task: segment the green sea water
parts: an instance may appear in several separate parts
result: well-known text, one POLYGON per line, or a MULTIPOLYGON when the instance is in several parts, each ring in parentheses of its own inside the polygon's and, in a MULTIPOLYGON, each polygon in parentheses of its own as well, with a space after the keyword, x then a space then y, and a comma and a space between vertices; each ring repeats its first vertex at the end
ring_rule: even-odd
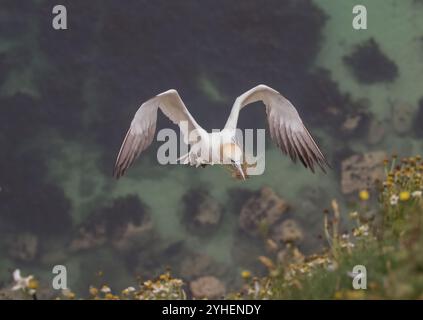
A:
MULTIPOLYGON (((235 188, 256 190, 263 186, 269 186, 290 203, 294 209, 301 204, 303 191, 306 187, 323 189, 325 193, 314 212, 297 212, 307 221, 309 215, 321 215, 322 210, 328 206, 332 198, 342 199, 338 177, 331 171, 326 175, 319 173, 314 174, 293 163, 272 145, 266 152, 266 172, 262 175, 253 177, 244 182, 232 179, 226 170, 216 166, 200 169, 178 166, 161 167, 155 159, 156 149, 151 148, 139 159, 126 177, 118 181, 100 171, 97 164, 101 150, 91 143, 82 144, 69 138, 60 138, 52 132, 42 140, 57 151, 50 159, 48 164, 50 178, 63 188, 72 205, 71 213, 75 224, 82 222, 96 205, 109 203, 114 199, 125 195, 136 194, 148 205, 156 230, 164 240, 174 242, 183 240, 192 250, 208 254, 219 262, 231 265, 233 261, 231 252, 237 227, 237 212, 232 212, 228 204, 232 201, 229 191, 235 188), (211 236, 202 238, 188 233, 181 220, 184 208, 181 198, 189 189, 204 186, 226 208, 219 230, 211 236), (89 193, 80 193, 80 187, 89 185, 89 193)), ((358 2, 351 0, 313 0, 329 17, 324 28, 322 47, 313 66, 328 68, 342 92, 349 93, 354 99, 367 98, 370 102, 370 110, 386 124, 387 138, 379 144, 370 147, 362 140, 352 142, 353 151, 385 150, 389 153, 401 151, 411 154, 421 153, 423 148, 422 142, 409 136, 398 137, 392 130, 390 101, 406 102, 417 109, 417 102, 422 97, 423 51, 423 4, 410 0, 363 0, 358 2), (396 63, 399 69, 399 76, 393 83, 365 85, 361 84, 355 79, 342 61, 343 56, 349 53, 355 45, 372 37, 378 42, 383 52, 396 63), (352 7, 356 4, 366 5, 368 13, 368 29, 357 31, 352 28, 352 7)), ((66 263, 72 271, 82 277, 86 270, 84 266, 92 264, 91 269, 122 270, 114 275, 116 283, 126 286, 131 278, 114 254, 106 249, 92 254, 71 256, 66 263)), ((34 89, 30 70, 11 77, 2 88, 2 92, 11 93, 17 88, 36 97, 38 92, 34 89)), ((213 84, 206 73, 198 79, 198 85, 204 88, 204 93, 212 101, 227 101, 227 114, 235 97, 223 97, 213 84)), ((324 150, 330 155, 333 147, 344 143, 317 128, 316 133, 324 150)), ((46 61, 34 63, 33 68, 43 68, 46 61)), ((12 261, 2 258, 2 265, 11 267, 12 261)), ((0 46, 1 51, 14 44, 2 42, 0 46)), ((3 279, 8 275, 2 267, 3 279)))
MULTIPOLYGON (((63 186, 74 204, 74 216, 83 215, 83 209, 91 200, 95 202, 103 189, 111 189, 108 196, 119 196, 136 193, 146 202, 151 209, 154 221, 163 236, 173 239, 189 239, 189 243, 195 248, 200 248, 217 259, 223 261, 230 261, 230 248, 227 244, 232 242, 233 230, 237 225, 232 213, 226 212, 222 229, 204 244, 201 239, 187 235, 184 226, 180 223, 181 198, 188 189, 195 186, 207 186, 215 198, 224 205, 228 200, 228 189, 240 187, 255 190, 264 185, 270 186, 279 194, 293 204, 301 200, 301 190, 306 186, 321 187, 334 197, 339 196, 339 182, 331 172, 326 175, 319 173, 314 175, 295 164, 285 157, 273 146, 266 154, 266 172, 261 176, 254 177, 244 182, 233 180, 225 170, 219 167, 199 169, 180 167, 171 167, 163 168, 154 162, 155 150, 148 150, 149 155, 138 160, 130 175, 119 182, 111 181, 110 177, 96 174, 95 165, 95 150, 88 148, 88 158, 94 161, 86 164, 87 154, 80 145, 69 151, 72 155, 68 165, 62 167, 63 159, 56 160, 59 169, 52 162, 52 172, 64 171, 63 186), (81 199, 76 192, 76 187, 87 173, 94 178, 97 191, 91 199, 81 199), (78 155, 83 155, 85 161, 78 159, 78 155), (81 161, 85 163, 81 168, 81 161)), ((356 1, 314 0, 328 14, 329 18, 324 29, 324 42, 314 66, 328 68, 343 92, 349 92, 355 98, 368 98, 371 102, 371 110, 382 119, 391 119, 390 99, 408 102, 417 108, 417 102, 422 94, 421 74, 423 73, 423 45, 421 40, 423 27, 422 11, 416 10, 416 6, 411 0, 401 1, 371 0, 359 2, 366 6, 368 11, 368 30, 357 31, 352 28, 352 7, 356 1), (400 68, 400 77, 393 84, 362 85, 355 80, 342 61, 342 57, 350 52, 355 45, 371 37, 375 38, 383 50, 400 68)), ((390 139, 386 146, 375 146, 377 150, 383 149, 394 152, 405 140, 407 144, 412 143, 411 153, 419 153, 422 149, 421 142, 408 136, 393 143, 390 139)), ((326 149, 330 150, 331 143, 337 143, 332 137, 326 136, 322 143, 326 149)), ((369 149, 365 144, 358 142, 357 151, 369 149)), ((227 107, 229 112, 231 103, 227 107)))
MULTIPOLYGON (((225 170, 219 167, 212 167, 204 169, 187 168, 178 166, 163 168, 154 162, 155 150, 148 150, 149 156, 141 157, 127 177, 118 182, 113 181, 108 177, 95 173, 95 162, 87 163, 81 167, 82 160, 78 159, 78 154, 83 155, 86 163, 87 153, 77 146, 77 150, 70 151, 73 155, 69 164, 55 169, 52 162, 52 172, 64 170, 63 186, 74 205, 73 214, 76 219, 84 216, 84 207, 97 202, 99 197, 108 198, 136 193, 151 209, 153 220, 160 234, 166 239, 174 241, 183 240, 195 250, 208 254, 220 262, 231 263, 231 246, 237 225, 236 213, 226 211, 219 231, 206 239, 188 234, 180 219, 183 209, 181 199, 185 192, 194 186, 206 186, 214 197, 223 205, 231 201, 228 191, 233 188, 244 188, 256 190, 265 185, 270 187, 294 206, 302 201, 301 192, 305 186, 325 189, 330 196, 321 200, 321 207, 307 214, 320 215, 322 210, 328 206, 331 198, 342 198, 339 190, 340 184, 333 172, 313 174, 294 164, 273 146, 266 152, 266 172, 261 176, 253 177, 245 182, 233 180, 225 170), (81 198, 76 192, 76 187, 88 173, 94 179, 97 191, 92 198, 81 198), (109 190, 107 197, 102 194, 103 189, 109 190)), ((332 72, 333 79, 339 83, 341 91, 348 92, 355 98, 368 98, 371 103, 371 109, 377 116, 387 121, 391 118, 390 99, 408 102, 417 108, 417 101, 422 96, 423 50, 422 38, 423 22, 423 4, 420 12, 412 1, 378 0, 361 1, 368 9, 368 30, 357 31, 352 28, 352 7, 356 1, 314 0, 326 12, 329 18, 324 29, 324 40, 321 50, 315 63, 315 67, 325 67, 332 72), (383 50, 398 66, 400 70, 399 78, 391 84, 362 85, 355 80, 342 61, 342 57, 350 52, 355 45, 371 37, 375 38, 383 50)), ((356 152, 374 149, 395 152, 405 143, 412 145, 410 153, 421 153, 422 143, 407 136, 403 138, 390 138, 385 144, 369 148, 361 141, 356 142, 356 152)), ((332 143, 339 143, 335 138, 320 132, 323 148, 330 151, 332 143)), ((91 153, 89 159, 96 159, 95 151, 89 149, 91 153)), ((58 159, 58 163, 63 164, 63 159, 58 159)), ((228 112, 232 104, 227 104, 228 112)), ((213 90, 209 95, 216 96, 213 90)))

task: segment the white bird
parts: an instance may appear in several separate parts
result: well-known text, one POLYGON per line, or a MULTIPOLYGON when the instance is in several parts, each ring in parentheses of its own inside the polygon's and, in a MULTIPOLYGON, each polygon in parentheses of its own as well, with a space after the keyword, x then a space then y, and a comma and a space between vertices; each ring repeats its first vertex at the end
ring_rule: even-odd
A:
POLYGON ((140 154, 144 150, 152 143, 155 134, 158 108, 172 121, 180 127, 185 142, 191 146, 189 152, 181 158, 184 164, 189 164, 196 167, 211 164, 229 164, 236 169, 240 176, 245 180, 244 166, 242 149, 237 143, 235 137, 239 113, 244 106, 261 100, 266 107, 266 111, 271 138, 284 153, 290 156, 295 163, 298 158, 306 168, 310 168, 314 173, 314 168, 317 164, 325 173, 325 166, 329 166, 324 156, 303 123, 295 107, 277 91, 265 85, 258 85, 239 96, 235 101, 228 119, 222 131, 209 133, 199 126, 186 107, 176 90, 172 89, 155 96, 141 105, 135 115, 118 154, 114 169, 114 177, 120 178, 140 154), (200 151, 208 150, 205 157, 200 151))

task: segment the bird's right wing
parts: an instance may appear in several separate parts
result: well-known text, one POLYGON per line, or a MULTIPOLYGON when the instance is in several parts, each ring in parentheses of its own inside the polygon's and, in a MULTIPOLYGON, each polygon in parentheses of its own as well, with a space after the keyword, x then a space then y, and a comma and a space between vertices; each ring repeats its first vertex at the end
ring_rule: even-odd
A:
POLYGON ((113 176, 117 178, 121 177, 139 155, 144 150, 152 143, 155 133, 157 118, 157 113, 158 107, 174 123, 180 127, 186 143, 189 142, 190 133, 195 130, 200 130, 201 128, 189 112, 176 90, 172 89, 158 95, 147 101, 140 106, 133 119, 120 149, 114 168, 113 176))

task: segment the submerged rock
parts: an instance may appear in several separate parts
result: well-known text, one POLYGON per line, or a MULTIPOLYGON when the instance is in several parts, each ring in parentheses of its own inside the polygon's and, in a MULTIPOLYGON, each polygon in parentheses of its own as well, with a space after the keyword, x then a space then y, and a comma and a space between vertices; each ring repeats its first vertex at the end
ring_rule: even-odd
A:
POLYGON ((356 154, 342 161, 341 166, 342 171, 341 176, 341 189, 344 194, 350 194, 370 187, 378 180, 382 180, 384 176, 383 162, 387 157, 386 153, 382 151, 375 151, 362 154, 356 154))
POLYGON ((21 233, 11 237, 8 241, 8 252, 10 257, 17 260, 27 262, 33 261, 36 257, 38 253, 39 249, 39 241, 37 236, 31 233, 21 233))
POLYGON ((359 125, 361 120, 362 120, 362 116, 358 114, 356 115, 348 115, 341 127, 341 130, 344 132, 349 133, 353 132, 357 129, 359 125))
POLYGON ((373 145, 377 144, 381 142, 385 136, 386 130, 385 132, 385 127, 383 121, 373 118, 370 122, 369 128, 368 131, 367 142, 372 145, 373 145))
POLYGON ((75 236, 68 247, 72 251, 79 251, 98 247, 106 243, 110 243, 114 248, 123 251, 129 250, 133 247, 139 247, 148 242, 152 233, 152 223, 144 205, 136 196, 127 196, 127 197, 116 199, 111 206, 99 209, 84 224, 80 226, 75 236))
POLYGON ((295 242, 297 243, 302 241, 304 237, 302 230, 296 221, 292 219, 287 219, 278 225, 272 228, 272 234, 271 238, 277 242, 282 243, 291 243, 295 242))
POLYGON ((218 262, 207 254, 197 253, 186 253, 182 255, 179 259, 179 265, 177 269, 179 272, 178 274, 185 280, 191 281, 192 280, 205 275, 212 275, 217 277, 221 277, 227 279, 230 271, 231 271, 228 265, 218 262))
POLYGON ((211 276, 204 276, 190 282, 190 289, 192 294, 194 298, 201 299, 207 298, 208 299, 217 299, 221 298, 225 295, 226 289, 224 284, 220 280, 215 277, 211 276))
POLYGON ((413 107, 409 104, 405 103, 398 103, 394 102, 392 105, 392 119, 393 127, 397 133, 401 135, 409 132, 412 128, 413 122, 415 115, 415 111, 413 107))
POLYGON ((114 236, 111 240, 111 245, 116 249, 121 252, 125 252, 145 246, 153 236, 153 224, 150 218, 146 218, 141 224, 137 224, 133 222, 129 222, 125 225, 121 226, 114 236))
POLYGON ((221 219, 222 213, 222 207, 208 192, 202 189, 197 190, 188 190, 183 199, 185 206, 185 214, 184 219, 185 223, 190 230, 194 232, 198 232, 202 234, 205 232, 210 232, 216 229, 221 219))
POLYGON ((344 62, 351 70, 358 81, 367 84, 379 82, 391 82, 397 77, 399 73, 397 65, 381 51, 378 43, 372 38, 365 42, 357 45, 351 54, 343 57, 344 62))
POLYGON ((82 226, 78 229, 76 237, 70 242, 69 249, 72 251, 78 251, 90 249, 95 248, 102 245, 106 243, 106 233, 105 226, 101 224, 95 225, 88 226, 82 226))
POLYGON ((362 136, 366 132, 369 125, 371 113, 368 111, 370 108, 370 101, 367 99, 359 99, 353 102, 354 106, 351 110, 348 106, 342 113, 344 117, 344 119, 340 127, 339 133, 343 135, 348 137, 352 136, 355 138, 362 136))
POLYGON ((210 256, 203 254, 199 254, 183 259, 180 265, 180 269, 179 271, 182 278, 188 279, 192 279, 201 276, 205 274, 209 274, 212 268, 212 264, 213 262, 210 256))
POLYGON ((252 236, 257 236, 265 229, 277 222, 288 209, 288 205, 286 201, 280 197, 269 187, 264 187, 259 191, 257 192, 250 198, 246 202, 243 206, 239 218, 239 226, 243 231, 252 236))

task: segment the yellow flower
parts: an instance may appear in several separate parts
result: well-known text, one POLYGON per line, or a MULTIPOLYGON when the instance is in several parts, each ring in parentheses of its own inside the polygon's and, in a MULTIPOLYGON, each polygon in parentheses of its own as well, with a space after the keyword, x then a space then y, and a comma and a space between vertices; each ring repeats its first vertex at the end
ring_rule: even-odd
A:
POLYGON ((33 289, 34 290, 38 288, 38 282, 37 280, 32 278, 33 279, 30 279, 28 283, 28 287, 29 289, 33 289))
POLYGON ((160 280, 167 281, 170 279, 170 274, 168 273, 164 273, 166 274, 161 274, 159 277, 160 280))
POLYGON ((411 195, 410 196, 410 192, 406 191, 402 191, 401 193, 400 191, 399 197, 400 201, 407 201, 409 200, 411 195))
POLYGON ((67 289, 63 289, 65 290, 62 290, 62 293, 65 298, 73 300, 74 298, 75 300, 75 292, 74 294, 71 290, 67 289))
POLYGON ((365 295, 364 291, 360 290, 349 290, 345 292, 345 295, 346 299, 355 300, 362 299, 366 296, 365 295))
POLYGON ((361 190, 359 193, 359 198, 363 201, 367 201, 370 197, 370 195, 368 191, 366 190, 361 190))
POLYGON ((108 293, 105 295, 105 299, 108 300, 113 300, 115 298, 113 294, 112 293, 108 293))
POLYGON ((67 297, 72 300, 75 299, 75 293, 71 292, 70 292, 67 297))
POLYGON ((145 282, 144 283, 145 288, 150 289, 153 287, 153 284, 151 280, 149 280, 145 282))
POLYGON ((123 290, 122 291, 122 295, 126 296, 130 294, 131 292, 135 292, 135 288, 133 287, 129 287, 123 290))
POLYGON ((251 272, 247 270, 243 270, 241 273, 242 278, 247 279, 251 277, 251 272))
POLYGON ((389 188, 393 186, 393 181, 388 181, 384 182, 384 185, 389 188))
POLYGON ((92 296, 97 296, 98 294, 98 289, 96 287, 90 286, 89 291, 92 296))

